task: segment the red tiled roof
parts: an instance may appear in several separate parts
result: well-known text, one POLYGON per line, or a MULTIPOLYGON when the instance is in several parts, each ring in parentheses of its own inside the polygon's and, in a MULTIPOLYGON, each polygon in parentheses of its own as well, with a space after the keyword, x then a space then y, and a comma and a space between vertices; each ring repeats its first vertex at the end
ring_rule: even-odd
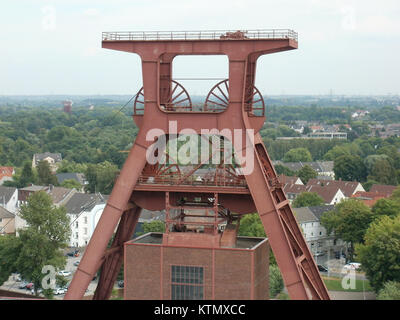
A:
POLYGON ((1 166, 0 169, 0 180, 4 178, 5 177, 9 177, 11 178, 13 174, 14 170, 14 168, 13 167, 9 167, 1 166))
POLYGON ((370 192, 375 193, 385 194, 387 196, 385 197, 390 197, 395 189, 397 188, 396 186, 386 185, 381 185, 375 184, 371 186, 370 192))
POLYGON ((359 182, 355 181, 350 181, 332 180, 312 179, 310 179, 307 184, 307 186, 315 185, 322 186, 334 186, 341 189, 341 190, 346 197, 350 197, 354 194, 356 189, 359 184, 359 182))

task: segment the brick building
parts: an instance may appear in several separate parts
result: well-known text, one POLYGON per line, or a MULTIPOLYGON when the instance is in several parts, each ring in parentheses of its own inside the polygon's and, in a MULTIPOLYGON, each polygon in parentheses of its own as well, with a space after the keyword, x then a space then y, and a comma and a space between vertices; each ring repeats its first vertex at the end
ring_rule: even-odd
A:
POLYGON ((261 238, 237 237, 235 232, 231 232, 228 227, 223 233, 215 234, 186 232, 154 233, 148 233, 124 244, 125 258, 124 264, 125 282, 124 299, 159 300, 203 300, 241 300, 256 299, 260 300, 269 298, 269 244, 267 239, 261 238))

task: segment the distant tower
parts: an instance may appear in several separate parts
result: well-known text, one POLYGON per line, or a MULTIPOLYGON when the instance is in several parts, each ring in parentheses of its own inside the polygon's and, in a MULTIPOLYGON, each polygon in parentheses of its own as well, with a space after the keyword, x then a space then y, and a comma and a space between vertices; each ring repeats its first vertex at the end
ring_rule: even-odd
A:
POLYGON ((63 101, 64 108, 63 111, 67 113, 71 113, 72 109, 72 104, 74 103, 70 100, 67 100, 63 101))

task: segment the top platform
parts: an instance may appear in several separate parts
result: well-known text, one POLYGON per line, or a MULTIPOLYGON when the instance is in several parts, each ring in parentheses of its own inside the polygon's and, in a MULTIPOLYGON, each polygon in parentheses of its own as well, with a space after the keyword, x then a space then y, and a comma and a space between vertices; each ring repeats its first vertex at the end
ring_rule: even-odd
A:
POLYGON ((102 42, 113 41, 177 41, 216 40, 266 40, 291 39, 297 42, 298 40, 298 33, 289 29, 265 29, 261 30, 224 30, 202 31, 156 31, 112 32, 102 32, 102 42))

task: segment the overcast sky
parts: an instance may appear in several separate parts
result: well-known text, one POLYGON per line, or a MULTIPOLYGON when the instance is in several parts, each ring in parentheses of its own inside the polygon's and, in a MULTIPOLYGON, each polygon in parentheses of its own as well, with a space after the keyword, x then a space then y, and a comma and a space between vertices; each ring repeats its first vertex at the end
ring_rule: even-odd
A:
MULTIPOLYGON (((347 0, 281 0, 277 1, 261 0, 197 0, 140 1, 130 0, 0 0, 0 95, 37 94, 133 94, 141 87, 141 65, 138 55, 101 48, 101 31, 204 30, 221 30, 285 28, 293 29, 299 33, 299 49, 264 56, 259 59, 257 67, 256 84, 263 94, 381 94, 400 94, 400 4, 398 0, 365 1, 347 0)), ((174 77, 227 77, 227 59, 223 57, 177 57, 174 67, 174 77)), ((205 94, 214 83, 202 81, 188 82, 182 83, 192 94, 205 94)))

